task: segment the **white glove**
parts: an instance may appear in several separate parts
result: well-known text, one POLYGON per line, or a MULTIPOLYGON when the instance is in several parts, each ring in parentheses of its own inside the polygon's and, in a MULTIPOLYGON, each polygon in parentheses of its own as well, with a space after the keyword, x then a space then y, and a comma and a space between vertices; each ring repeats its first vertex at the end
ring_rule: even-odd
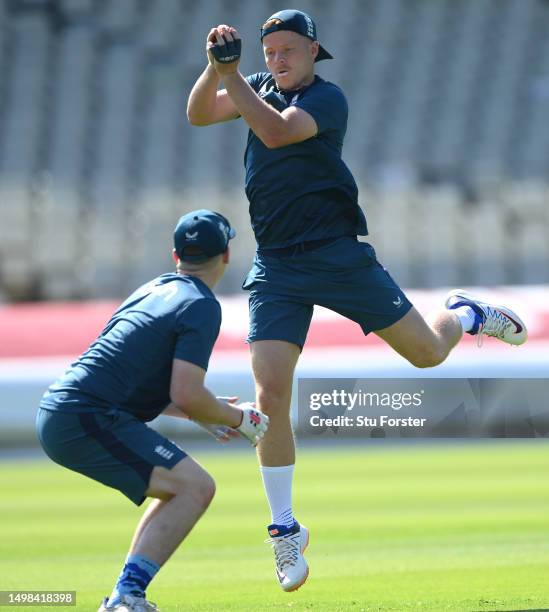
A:
POLYGON ((216 439, 219 443, 226 443, 230 441, 232 437, 237 437, 237 434, 235 430, 227 426, 216 424, 205 423, 200 421, 193 421, 201 427, 216 439))
POLYGON ((250 442, 252 446, 256 446, 260 442, 268 428, 269 422, 269 417, 261 412, 257 411, 251 403, 243 403, 238 406, 243 412, 242 422, 239 427, 235 428, 238 432, 250 442))

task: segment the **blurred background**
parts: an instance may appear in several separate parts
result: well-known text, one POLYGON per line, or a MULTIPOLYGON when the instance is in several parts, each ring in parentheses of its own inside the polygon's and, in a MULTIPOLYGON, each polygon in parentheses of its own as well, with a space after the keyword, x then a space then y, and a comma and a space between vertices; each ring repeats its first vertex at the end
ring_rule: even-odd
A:
MULTIPOLYGON (((247 302, 239 287, 253 259, 254 247, 243 187, 243 155, 247 131, 241 120, 206 128, 191 127, 185 118, 186 100, 193 84, 205 65, 204 40, 210 28, 222 22, 236 26, 243 37, 243 74, 264 70, 258 29, 270 14, 286 6, 267 0, 0 0, 0 387, 0 445, 34 439, 31 420, 44 388, 99 332, 118 302, 138 285, 169 269, 172 229, 181 213, 204 206, 226 214, 238 230, 231 266, 220 287, 225 320, 208 379, 215 392, 252 397, 253 389, 246 344, 247 302)), ((301 0, 297 8, 310 12, 317 23, 321 42, 337 59, 318 64, 318 74, 342 86, 351 108, 343 157, 356 177, 377 255, 422 312, 439 305, 448 287, 467 286, 516 308, 529 324, 530 341, 517 351, 488 341, 482 351, 466 340, 436 372, 416 371, 373 337, 364 338, 356 325, 318 308, 297 376, 549 376, 549 1, 538 0, 301 0)))

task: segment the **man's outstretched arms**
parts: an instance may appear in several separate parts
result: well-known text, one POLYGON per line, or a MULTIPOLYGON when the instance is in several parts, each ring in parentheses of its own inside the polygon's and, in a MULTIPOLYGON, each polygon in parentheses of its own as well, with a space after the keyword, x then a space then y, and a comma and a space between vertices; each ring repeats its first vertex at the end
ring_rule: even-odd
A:
POLYGON ((268 427, 269 420, 267 416, 257 411, 251 403, 233 404, 223 398, 216 398, 204 385, 205 370, 195 364, 175 358, 173 362, 170 393, 171 403, 164 413, 168 415, 179 416, 178 411, 202 425, 215 437, 221 441, 225 441, 223 435, 216 435, 217 427, 228 427, 237 431, 254 446, 260 441, 268 427))
POLYGON ((211 51, 214 45, 223 46, 240 38, 236 29, 225 25, 220 25, 210 31, 207 40, 208 65, 195 84, 189 97, 187 109, 187 115, 191 125, 204 126, 237 118, 241 116, 256 135, 268 148, 277 148, 303 141, 315 136, 318 130, 316 122, 310 114, 303 110, 293 106, 279 112, 260 98, 238 70, 239 58, 231 62, 223 63, 216 60, 211 51), (217 90, 222 78, 226 89, 217 90))

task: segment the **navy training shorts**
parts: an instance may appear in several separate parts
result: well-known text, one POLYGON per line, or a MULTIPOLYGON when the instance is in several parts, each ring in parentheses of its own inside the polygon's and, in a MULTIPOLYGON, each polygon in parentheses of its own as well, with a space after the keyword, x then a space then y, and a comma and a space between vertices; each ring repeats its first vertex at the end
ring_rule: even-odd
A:
POLYGON ((385 268, 377 261, 374 248, 368 243, 358 241, 352 237, 342 237, 316 249, 282 257, 268 255, 257 251, 254 264, 243 285, 243 289, 250 290, 249 303, 250 325, 247 343, 262 340, 281 340, 304 346, 315 304, 326 307, 359 324, 364 334, 383 329, 399 321, 413 306, 385 268))
POLYGON ((120 491, 137 505, 141 505, 145 499, 145 493, 148 488, 152 471, 155 466, 160 466, 170 469, 188 455, 175 444, 129 413, 117 410, 86 412, 68 412, 54 411, 40 408, 37 415, 36 426, 38 437, 47 455, 55 462, 67 468, 85 475, 101 483, 120 491))

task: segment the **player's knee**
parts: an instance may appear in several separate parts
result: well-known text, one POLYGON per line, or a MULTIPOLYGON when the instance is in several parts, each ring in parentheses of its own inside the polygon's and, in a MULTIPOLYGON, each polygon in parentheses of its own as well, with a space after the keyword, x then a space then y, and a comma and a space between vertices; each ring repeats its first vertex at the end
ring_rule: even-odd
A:
POLYGON ((178 482, 177 489, 177 495, 190 496, 198 502, 203 509, 207 508, 211 502, 215 494, 216 490, 215 482, 211 475, 204 471, 201 473, 193 476, 193 478, 185 478, 178 482))
POLYGON ((261 411, 270 416, 278 413, 281 411, 287 411, 289 406, 289 399, 291 395, 291 390, 288 390, 285 385, 283 385, 273 380, 272 382, 268 382, 257 386, 256 395, 257 404, 261 411))
POLYGON ((421 369, 434 367, 440 364, 445 360, 447 353, 437 346, 421 346, 409 359, 410 363, 416 367, 421 369))
POLYGON ((214 479, 208 473, 204 472, 204 475, 196 485, 193 492, 195 497, 200 503, 203 508, 206 509, 214 498, 216 490, 216 485, 214 479))
POLYGON ((215 494, 215 482, 211 475, 199 465, 189 458, 185 458, 183 461, 165 474, 170 480, 170 489, 173 494, 179 496, 191 496, 200 503, 204 509, 209 505, 215 494))

